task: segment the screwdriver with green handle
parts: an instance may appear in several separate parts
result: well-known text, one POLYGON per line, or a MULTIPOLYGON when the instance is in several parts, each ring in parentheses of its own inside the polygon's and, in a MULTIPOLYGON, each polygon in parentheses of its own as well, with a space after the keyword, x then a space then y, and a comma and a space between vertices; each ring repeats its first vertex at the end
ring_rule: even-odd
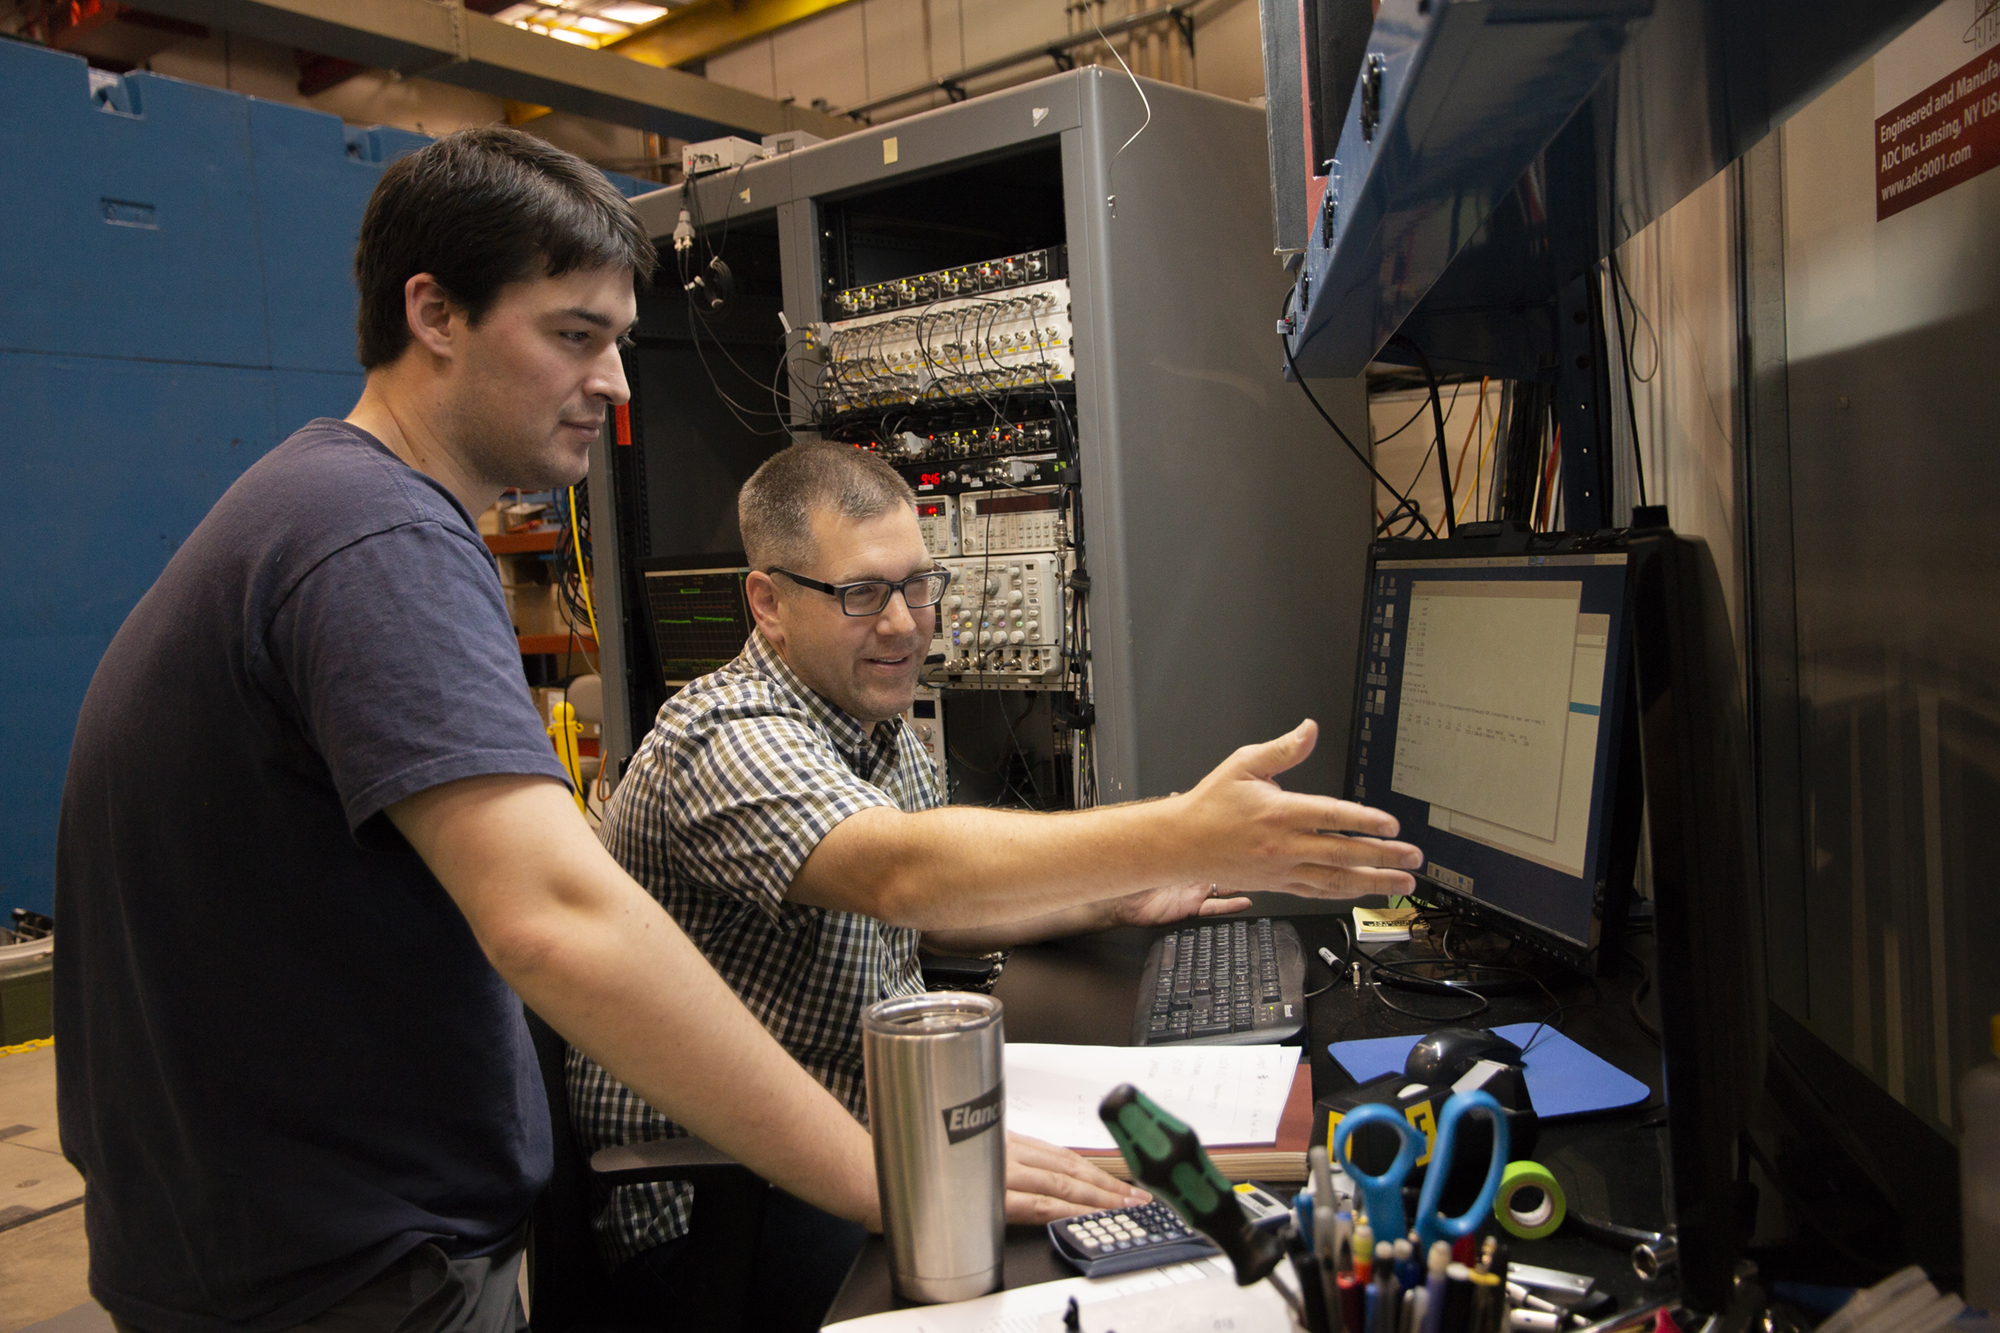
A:
POLYGON ((1194 1132, 1131 1084, 1121 1084, 1102 1099, 1098 1113, 1117 1144, 1135 1180, 1166 1201, 1188 1224, 1215 1242, 1232 1261, 1239 1286, 1248 1286, 1269 1276, 1286 1254, 1286 1239, 1278 1232, 1254 1227, 1227 1181, 1212 1164, 1194 1132))

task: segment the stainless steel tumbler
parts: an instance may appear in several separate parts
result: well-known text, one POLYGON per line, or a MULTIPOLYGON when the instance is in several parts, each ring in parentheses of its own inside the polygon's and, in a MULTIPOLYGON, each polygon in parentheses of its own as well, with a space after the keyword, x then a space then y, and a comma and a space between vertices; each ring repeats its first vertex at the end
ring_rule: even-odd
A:
POLYGON ((895 1287, 907 1299, 930 1302, 963 1300, 991 1292, 1001 1286, 1005 1225, 1006 1144, 1002 1074, 1003 1028, 1001 1002, 982 994, 938 992, 881 1001, 865 1011, 863 1043, 866 1084, 884 1226, 895 1287))

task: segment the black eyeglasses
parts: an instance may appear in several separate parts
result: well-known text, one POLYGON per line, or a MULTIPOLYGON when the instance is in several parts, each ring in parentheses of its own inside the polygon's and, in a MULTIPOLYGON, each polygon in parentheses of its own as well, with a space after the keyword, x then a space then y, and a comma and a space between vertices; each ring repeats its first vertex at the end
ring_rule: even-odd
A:
POLYGON ((869 617, 881 614, 887 607, 892 594, 900 588, 906 604, 912 610, 935 606, 942 598, 952 579, 951 571, 939 567, 900 581, 869 580, 837 585, 802 576, 785 569, 774 567, 766 572, 775 575, 783 575, 797 584, 836 597, 844 615, 852 617, 869 617))

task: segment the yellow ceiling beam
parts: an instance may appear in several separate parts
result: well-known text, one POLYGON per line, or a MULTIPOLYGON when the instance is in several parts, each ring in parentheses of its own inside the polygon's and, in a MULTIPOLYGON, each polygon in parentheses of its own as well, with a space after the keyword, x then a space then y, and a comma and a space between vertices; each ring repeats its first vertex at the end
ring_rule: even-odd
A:
POLYGON ((698 0, 599 48, 652 66, 677 67, 715 55, 754 39, 853 2, 849 0, 698 0))
POLYGON ((146 11, 400 73, 458 85, 511 100, 686 139, 706 139, 729 133, 751 138, 798 128, 829 139, 856 128, 854 122, 731 88, 674 68, 656 68, 502 23, 459 6, 416 0, 143 0, 146 11))

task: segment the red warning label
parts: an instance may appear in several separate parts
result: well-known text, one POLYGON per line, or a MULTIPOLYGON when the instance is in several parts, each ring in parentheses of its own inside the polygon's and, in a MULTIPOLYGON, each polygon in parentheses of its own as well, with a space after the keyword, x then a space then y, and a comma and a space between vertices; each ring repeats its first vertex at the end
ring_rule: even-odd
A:
POLYGON ((2000 165, 2000 52, 1980 56, 1877 119, 1877 218, 1879 222, 2000 165))

